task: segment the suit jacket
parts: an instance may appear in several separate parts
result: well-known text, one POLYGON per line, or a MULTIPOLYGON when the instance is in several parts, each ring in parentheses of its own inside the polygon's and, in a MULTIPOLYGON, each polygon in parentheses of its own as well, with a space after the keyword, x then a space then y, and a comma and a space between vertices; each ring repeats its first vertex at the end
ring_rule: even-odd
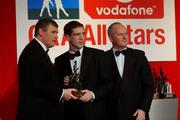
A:
POLYGON ((59 120, 61 115, 60 116, 61 111, 59 99, 60 99, 62 92, 62 88, 60 87, 60 83, 56 74, 53 66, 49 58, 49 57, 42 47, 37 41, 33 39, 24 49, 20 56, 18 65, 19 79, 19 94, 18 105, 17 116, 17 120, 59 120))
MULTIPOLYGON (((95 101, 91 102, 84 103, 80 101, 75 101, 73 100, 62 103, 64 104, 64 109, 63 107, 64 112, 65 120, 76 119, 81 120, 104 120, 105 118, 105 99, 107 96, 109 92, 111 87, 108 80, 106 76, 107 72, 103 71, 103 62, 100 61, 103 59, 101 59, 104 54, 104 52, 96 49, 85 47, 84 46, 83 50, 81 62, 81 67, 80 71, 82 79, 82 89, 87 89, 92 91, 95 95, 95 101)), ((55 67, 60 77, 60 80, 62 80, 62 86, 63 84, 63 80, 66 75, 71 75, 72 73, 70 62, 70 55, 68 50, 67 52, 66 52, 55 59, 55 67)))
POLYGON ((127 48, 127 53, 125 56, 124 69, 122 77, 120 76, 112 49, 106 52, 106 60, 108 61, 108 65, 111 67, 109 73, 113 82, 113 91, 109 97, 108 108, 110 115, 111 120, 136 120, 134 119, 136 118, 132 117, 135 112, 137 109, 141 109, 145 111, 146 113, 146 120, 149 119, 148 114, 150 107, 153 95, 153 82, 152 75, 146 56, 145 58, 145 53, 142 51, 129 48, 127 48))

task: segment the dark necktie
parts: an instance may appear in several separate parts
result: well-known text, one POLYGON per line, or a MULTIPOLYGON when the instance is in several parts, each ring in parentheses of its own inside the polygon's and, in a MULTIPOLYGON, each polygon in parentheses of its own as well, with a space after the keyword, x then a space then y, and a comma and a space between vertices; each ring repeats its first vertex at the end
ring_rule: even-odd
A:
POLYGON ((51 60, 48 54, 49 49, 48 49, 44 52, 46 52, 46 55, 48 62, 52 64, 51 60))
POLYGON ((122 54, 125 55, 127 54, 127 50, 123 50, 121 51, 115 51, 115 55, 118 56, 120 55, 121 52, 122 54))
POLYGON ((48 50, 47 48, 46 53, 48 53, 49 49, 48 50))
POLYGON ((72 60, 76 57, 80 56, 80 52, 78 51, 74 53, 70 53, 70 59, 72 59, 72 60))

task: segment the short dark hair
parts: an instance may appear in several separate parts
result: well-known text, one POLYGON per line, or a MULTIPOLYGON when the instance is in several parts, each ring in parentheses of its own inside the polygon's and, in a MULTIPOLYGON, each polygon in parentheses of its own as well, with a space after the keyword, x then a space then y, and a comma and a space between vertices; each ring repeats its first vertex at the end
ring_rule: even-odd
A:
POLYGON ((108 28, 108 35, 112 34, 112 28, 113 26, 119 24, 117 25, 121 25, 123 24, 119 22, 115 22, 111 24, 108 28))
POLYGON ((73 29, 79 27, 84 27, 84 25, 77 21, 70 21, 72 22, 68 22, 64 27, 64 35, 71 35, 73 29))
POLYGON ((39 34, 39 30, 40 28, 44 30, 44 31, 48 30, 46 29, 49 24, 53 25, 53 26, 58 28, 58 24, 53 20, 48 18, 41 18, 43 19, 39 19, 39 20, 36 24, 35 28, 35 32, 34 36, 37 36, 39 34))

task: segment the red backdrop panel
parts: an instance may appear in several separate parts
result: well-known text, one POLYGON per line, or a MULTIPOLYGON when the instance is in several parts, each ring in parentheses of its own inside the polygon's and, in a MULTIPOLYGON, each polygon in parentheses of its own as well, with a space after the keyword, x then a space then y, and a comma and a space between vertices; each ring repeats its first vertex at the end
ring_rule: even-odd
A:
POLYGON ((15 1, 13 0, 5 0, 7 1, 1 0, 0 3, 0 13, 1 17, 0 22, 1 27, 0 30, 0 34, 1 38, 0 39, 0 118, 3 120, 15 120, 16 111, 17 99, 17 70, 16 51, 16 32, 15 9, 15 1))

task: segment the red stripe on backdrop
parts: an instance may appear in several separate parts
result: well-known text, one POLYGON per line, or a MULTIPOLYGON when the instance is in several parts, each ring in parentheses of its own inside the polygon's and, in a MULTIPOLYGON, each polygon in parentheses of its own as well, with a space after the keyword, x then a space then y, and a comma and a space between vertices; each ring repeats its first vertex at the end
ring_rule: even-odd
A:
POLYGON ((0 36, 1 34, 0 43, 0 119, 3 120, 15 120, 16 111, 17 99, 17 71, 16 44, 16 29, 15 24, 16 26, 15 15, 15 0, 1 0, 0 3, 0 13, 1 17, 0 22, 1 26, 0 27, 0 36))
MULTIPOLYGON (((0 3, 0 13, 1 17, 0 21, 1 25, 0 32, 1 37, 0 44, 0 118, 3 120, 15 120, 17 101, 17 93, 18 89, 17 80, 17 68, 16 47, 16 31, 15 24, 16 26, 15 15, 15 0, 1 0, 0 3)), ((180 18, 180 13, 178 9, 179 7, 180 9, 180 1, 176 0, 175 0, 176 12, 176 23, 177 43, 177 61, 175 62, 152 62, 151 64, 153 68, 158 69, 160 68, 158 67, 162 67, 168 79, 172 84, 173 90, 176 94, 179 99, 180 97, 180 69, 179 71, 180 65, 180 33, 179 35, 180 29, 180 22, 179 24, 180 18)), ((178 113, 179 119, 177 120, 180 120, 180 110, 178 113)), ((179 107, 177 108, 180 108, 180 104, 179 107)))

